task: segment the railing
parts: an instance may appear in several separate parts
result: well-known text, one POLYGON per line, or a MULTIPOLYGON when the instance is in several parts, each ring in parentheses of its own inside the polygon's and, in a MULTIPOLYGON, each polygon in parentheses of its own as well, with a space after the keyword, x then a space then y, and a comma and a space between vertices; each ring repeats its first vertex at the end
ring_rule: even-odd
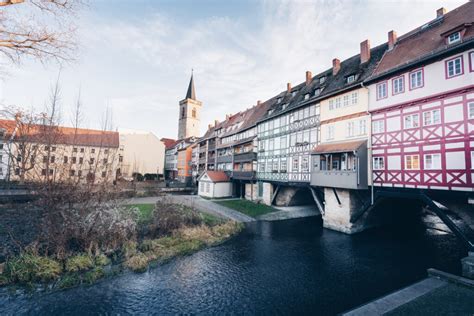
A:
POLYGON ((228 155, 224 156, 218 156, 217 159, 217 163, 227 163, 232 162, 232 157, 231 155, 228 155))
POLYGON ((215 162, 215 157, 209 157, 207 162, 210 164, 214 164, 215 162))
POLYGON ((215 150, 216 146, 215 142, 214 144, 210 144, 208 145, 208 149, 209 151, 214 150, 215 150))
POLYGON ((233 179, 242 180, 255 180, 256 178, 256 172, 254 171, 233 171, 232 173, 232 177, 233 179))
POLYGON ((234 162, 241 162, 257 160, 257 153, 253 152, 248 152, 244 153, 234 154, 234 162))

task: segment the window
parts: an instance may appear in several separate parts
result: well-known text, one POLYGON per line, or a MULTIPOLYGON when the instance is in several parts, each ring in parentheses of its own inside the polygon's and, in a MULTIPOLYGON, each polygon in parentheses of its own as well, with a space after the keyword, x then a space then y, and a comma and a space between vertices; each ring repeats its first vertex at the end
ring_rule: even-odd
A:
POLYGON ((274 172, 278 172, 279 167, 278 165, 278 161, 279 160, 275 159, 273 161, 272 167, 272 171, 274 172))
POLYGON ((320 77, 319 80, 319 84, 323 84, 325 81, 325 77, 323 76, 324 77, 320 77))
POLYGON ((51 151, 55 152, 56 151, 56 147, 52 147, 51 150, 51 151))
POLYGON ((101 175, 103 179, 104 178, 106 177, 106 171, 103 171, 101 175))
POLYGON ((419 170, 419 155, 406 155, 405 158, 405 169, 408 170, 419 170))
POLYGON ((385 82, 383 82, 376 85, 376 92, 377 100, 378 100, 382 99, 387 98, 387 83, 385 82))
POLYGON ((334 100, 329 100, 329 110, 333 110, 334 108, 334 100))
POLYGON ((49 169, 49 174, 52 175, 53 175, 54 172, 53 169, 49 169))
POLYGON ((106 158, 103 159, 103 164, 107 164, 108 163, 108 159, 106 158))
MULTIPOLYGON (((83 164, 84 159, 85 158, 81 157, 79 159, 79 164, 83 164)), ((73 162, 76 163, 76 160, 74 156, 73 158, 73 162)))
MULTIPOLYGON (((75 153, 77 153, 77 148, 75 146, 73 149, 74 154, 75 153)), ((82 151, 81 150, 81 152, 82 152, 82 151)))
POLYGON ((352 75, 348 76, 346 80, 348 82, 346 83, 351 83, 355 81, 355 75, 352 75))
POLYGON ((345 107, 349 105, 349 95, 345 95, 343 98, 343 106, 345 107))
POLYGON ((92 148, 91 151, 91 153, 95 153, 95 148, 92 148))
POLYGON ((90 162, 88 163, 93 164, 94 162, 94 158, 90 158, 90 162))
MULTIPOLYGON (((80 152, 83 153, 84 153, 85 149, 84 148, 80 148, 80 152)), ((77 147, 75 151, 76 153, 77 151, 77 147)))
POLYGON ((70 176, 74 176, 75 174, 75 170, 70 170, 70 176))
POLYGON ((364 119, 365 120, 360 120, 359 123, 359 135, 365 135, 367 131, 366 128, 366 120, 364 119))
POLYGON ((464 73, 463 66, 463 59, 461 55, 457 57, 446 61, 446 78, 450 78, 458 76, 463 74, 464 73))
POLYGON ((192 110, 192 118, 196 118, 196 110, 194 107, 192 110))
POLYGON ((385 130, 384 125, 384 121, 382 120, 378 120, 380 121, 373 121, 372 124, 372 132, 375 133, 383 133, 385 130))
POLYGON ((331 126, 327 126, 327 140, 330 140, 334 138, 334 125, 329 125, 331 126))
POLYGON ((411 90, 423 87, 424 84, 423 71, 421 68, 409 73, 410 83, 410 88, 411 90))
POLYGON ((287 170, 287 158, 281 158, 280 165, 280 172, 285 172, 286 174, 287 170))
POLYGON ((399 94, 404 92, 404 76, 402 76, 392 79, 392 91, 393 95, 399 94))
POLYGON ((354 122, 348 122, 347 125, 347 137, 353 137, 354 135, 354 130, 355 126, 354 122))
POLYGON ((441 155, 439 154, 425 154, 424 157, 424 169, 429 170, 436 170, 441 169, 441 155))
POLYGON ((413 114, 405 116, 404 121, 404 128, 408 129, 409 128, 414 128, 419 127, 419 115, 417 114, 413 114))
POLYGON ((308 172, 309 170, 309 158, 307 157, 302 157, 301 168, 303 173, 304 172, 308 172))
POLYGON ((358 92, 353 92, 351 96, 352 101, 351 99, 353 105, 356 104, 357 104, 358 100, 358 92))
POLYGON ((373 157, 373 170, 383 170, 385 169, 384 164, 384 157, 373 157))
POLYGON ((473 72, 474 72, 474 51, 473 51, 469 53, 469 57, 470 71, 473 72))
POLYGON ((42 175, 45 176, 46 176, 46 169, 42 169, 41 172, 42 175))
POLYGON ((341 106, 341 99, 342 98, 338 97, 335 99, 335 108, 340 108, 341 106))
POLYGON ((181 109, 181 118, 185 118, 185 109, 183 106, 181 109))
POLYGON ((299 91, 292 91, 291 94, 293 98, 297 93, 299 91))
POLYGON ((468 113, 469 111, 468 115, 469 119, 474 119, 474 102, 470 102, 469 104, 468 102, 468 113))
POLYGON ((278 104, 281 103, 282 99, 281 97, 279 98, 277 98, 277 102, 278 104))
POLYGON ((310 95, 308 92, 307 94, 305 94, 304 98, 305 100, 309 99, 310 95))
MULTIPOLYGON (((71 157, 71 161, 74 165, 76 163, 77 159, 76 157, 71 157)), ((82 159, 81 157, 80 159, 82 159)))
POLYGON ((460 32, 456 32, 448 36, 448 44, 452 44, 457 42, 460 41, 461 37, 460 32))
POLYGON ((292 161, 292 171, 294 172, 298 172, 299 168, 299 159, 298 157, 294 157, 292 161))
POLYGON ((314 96, 319 96, 321 91, 318 87, 317 89, 314 90, 314 96))
POLYGON ((68 157, 66 156, 64 156, 64 163, 68 163, 68 157))
POLYGON ((438 109, 436 110, 428 111, 423 113, 423 124, 424 126, 438 124, 440 123, 440 110, 438 109))

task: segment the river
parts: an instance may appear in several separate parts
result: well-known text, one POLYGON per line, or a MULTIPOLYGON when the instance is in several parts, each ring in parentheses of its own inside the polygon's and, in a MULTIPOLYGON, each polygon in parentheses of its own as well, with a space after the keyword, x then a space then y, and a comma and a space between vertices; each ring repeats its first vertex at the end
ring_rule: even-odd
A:
POLYGON ((317 314, 328 315, 342 312, 412 283, 426 276, 426 269, 432 267, 455 273, 460 273, 460 259, 465 253, 453 235, 439 230, 425 229, 422 221, 376 229, 351 236, 321 228, 320 218, 307 218, 277 222, 262 222, 250 223, 240 235, 221 245, 207 249, 186 257, 178 258, 142 274, 128 273, 101 281, 95 285, 50 293, 11 295, 4 289, 0 289, 0 315, 19 314, 66 314, 70 315, 105 314, 230 314, 317 314))

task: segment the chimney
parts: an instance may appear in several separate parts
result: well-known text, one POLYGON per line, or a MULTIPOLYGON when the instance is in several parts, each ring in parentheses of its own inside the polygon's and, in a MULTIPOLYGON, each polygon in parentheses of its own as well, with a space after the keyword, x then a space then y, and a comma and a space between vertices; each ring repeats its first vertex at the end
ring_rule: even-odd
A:
POLYGON ((312 75, 311 71, 306 71, 306 85, 309 85, 310 84, 312 79, 312 75))
POLYGON ((208 124, 208 129, 211 129, 212 128, 212 124, 208 124))
POLYGON ((226 114, 226 119, 227 121, 230 117, 230 114, 226 114))
POLYGON ((261 104, 261 100, 258 100, 257 102, 257 106, 259 106, 261 104))
POLYGON ((360 43, 360 56, 361 64, 362 64, 369 61, 370 59, 370 41, 368 40, 366 40, 360 43))
POLYGON ((214 126, 216 126, 220 123, 219 122, 218 120, 214 120, 214 126))
POLYGON ((287 85, 287 91, 288 93, 291 92, 291 83, 288 82, 287 85))
POLYGON ((388 48, 389 50, 393 49, 395 44, 396 44, 397 40, 397 35, 395 31, 391 30, 388 34, 388 48))
POLYGON ((447 11, 444 7, 441 8, 436 11, 436 16, 437 18, 441 17, 445 15, 447 11))
POLYGON ((338 71, 339 73, 340 67, 340 60, 336 58, 334 58, 332 64, 333 62, 333 76, 337 75, 338 71))

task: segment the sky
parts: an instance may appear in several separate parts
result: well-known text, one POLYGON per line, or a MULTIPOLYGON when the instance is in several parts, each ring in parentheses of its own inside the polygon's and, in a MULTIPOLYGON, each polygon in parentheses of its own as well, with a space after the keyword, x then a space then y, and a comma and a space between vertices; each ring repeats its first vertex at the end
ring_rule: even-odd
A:
MULTIPOLYGON (((436 9, 443 7, 452 10, 468 0, 361 0, 345 1, 331 0, 297 1, 269 0, 265 1, 249 0, 99 0, 91 2, 77 14, 77 35, 79 46, 76 60, 61 67, 60 75, 62 124, 70 126, 73 105, 80 90, 83 107, 83 128, 100 128, 104 111, 108 106, 112 110, 114 128, 147 130, 159 137, 177 138, 179 103, 185 96, 191 72, 193 68, 197 98, 203 102, 201 117, 201 133, 205 132, 209 123, 252 106, 259 100, 264 101, 286 89, 286 83, 291 82, 293 86, 304 81, 305 71, 310 70, 314 75, 331 67, 333 58, 344 59, 359 53, 359 43, 368 38, 372 47, 387 41, 387 32, 394 29, 399 36, 436 17, 436 9)), ((34 60, 26 60, 18 65, 6 64, 0 83, 0 104, 4 106, 13 105, 42 110, 59 72, 60 66, 53 62, 43 64, 34 60)))

